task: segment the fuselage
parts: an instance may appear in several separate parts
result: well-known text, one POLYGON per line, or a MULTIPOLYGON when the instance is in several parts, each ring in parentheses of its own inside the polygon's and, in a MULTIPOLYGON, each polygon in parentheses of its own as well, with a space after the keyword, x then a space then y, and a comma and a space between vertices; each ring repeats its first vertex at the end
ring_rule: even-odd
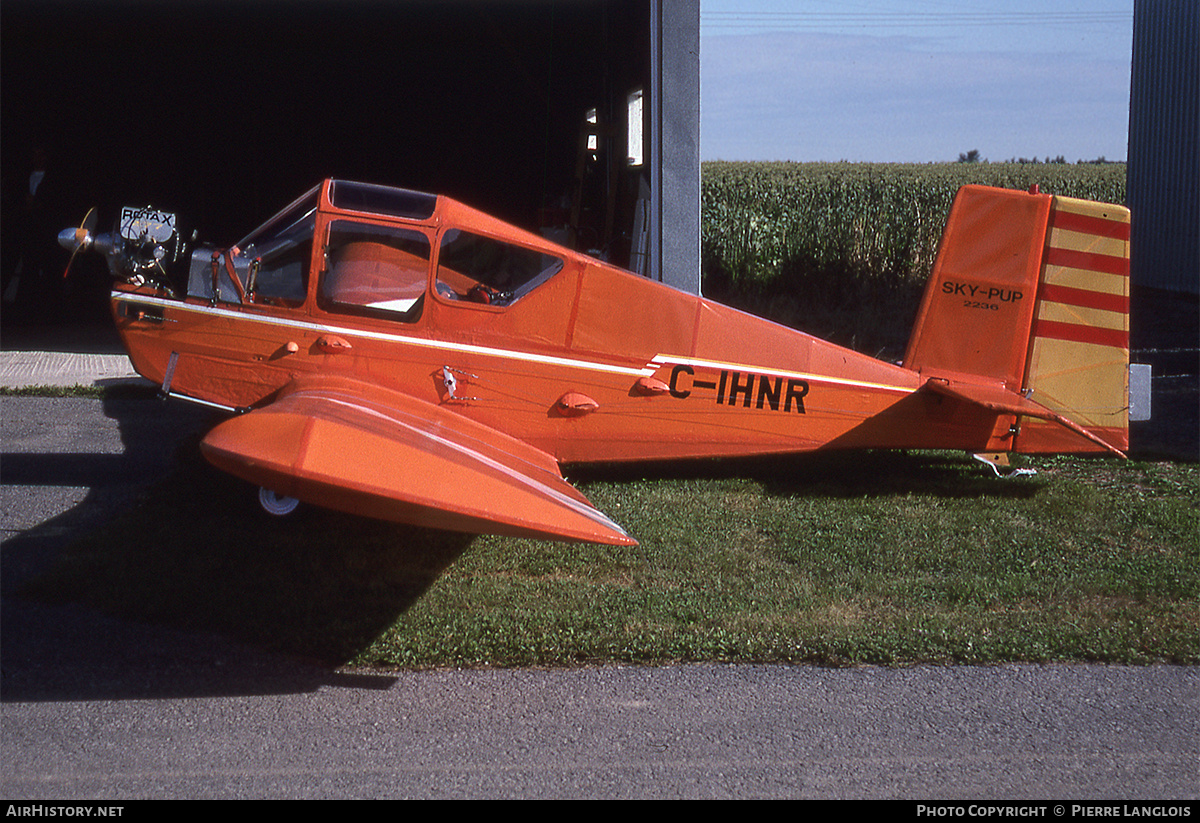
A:
POLYGON ((441 406, 536 447, 564 464, 800 452, 827 447, 995 448, 1008 426, 975 407, 917 393, 922 375, 657 283, 569 250, 443 197, 400 202, 373 197, 371 187, 326 181, 232 249, 194 256, 188 294, 178 298, 153 287, 118 284, 111 293, 115 320, 137 371, 175 394, 234 410, 261 407, 297 378, 312 375, 342 376, 441 406))

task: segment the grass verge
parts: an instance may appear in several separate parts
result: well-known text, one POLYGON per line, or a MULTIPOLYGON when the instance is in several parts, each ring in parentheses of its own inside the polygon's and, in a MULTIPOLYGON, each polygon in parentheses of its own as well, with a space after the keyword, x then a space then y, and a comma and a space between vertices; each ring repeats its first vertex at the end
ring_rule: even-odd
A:
POLYGON ((157 396, 158 387, 144 383, 119 384, 106 386, 76 384, 70 386, 40 385, 13 387, 0 387, 0 397, 14 397, 87 398, 94 399, 149 398, 157 396))
POLYGON ((1000 480, 963 455, 931 452, 816 453, 784 461, 749 461, 589 472, 573 478, 587 496, 640 540, 638 547, 617 548, 426 531, 308 508, 294 520, 275 521, 259 513, 247 486, 211 469, 196 455, 194 442, 184 448, 182 465, 133 508, 67 550, 56 567, 24 588, 25 595, 58 602, 80 602, 128 618, 232 635, 245 641, 334 663, 374 667, 508 666, 693 661, 811 662, 820 664, 1031 661, 1200 662, 1200 552, 1197 547, 1200 468, 1193 464, 1125 462, 1068 457, 1031 460, 1036 477, 1000 480))

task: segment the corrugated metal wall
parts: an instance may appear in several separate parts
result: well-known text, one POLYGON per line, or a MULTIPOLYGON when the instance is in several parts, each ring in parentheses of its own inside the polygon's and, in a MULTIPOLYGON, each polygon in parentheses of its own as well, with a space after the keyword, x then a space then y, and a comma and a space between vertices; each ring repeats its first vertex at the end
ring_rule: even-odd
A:
POLYGON ((1200 4, 1193 0, 1134 0, 1134 15, 1127 184, 1127 201, 1132 213, 1131 238, 1131 275, 1133 284, 1194 294, 1200 293, 1200 180, 1198 131, 1200 127, 1200 4))

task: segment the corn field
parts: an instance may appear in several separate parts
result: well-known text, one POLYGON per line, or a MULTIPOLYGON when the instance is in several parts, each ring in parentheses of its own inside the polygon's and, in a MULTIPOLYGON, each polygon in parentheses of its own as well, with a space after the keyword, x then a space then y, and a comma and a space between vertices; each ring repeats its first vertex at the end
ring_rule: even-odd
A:
POLYGON ((707 162, 702 167, 702 258, 705 295, 862 350, 902 351, 955 193, 961 186, 974 183, 1023 190, 1037 183, 1042 192, 1120 204, 1125 198, 1125 164, 997 163, 908 164, 707 162))

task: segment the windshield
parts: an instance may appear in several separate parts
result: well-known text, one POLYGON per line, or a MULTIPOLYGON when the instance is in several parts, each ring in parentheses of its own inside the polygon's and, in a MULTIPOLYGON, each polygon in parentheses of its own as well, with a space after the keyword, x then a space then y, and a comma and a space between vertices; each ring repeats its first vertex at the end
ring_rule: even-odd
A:
POLYGON ((315 222, 315 217, 320 191, 320 186, 314 188, 288 206, 240 241, 236 246, 248 257, 268 257, 291 248, 311 237, 315 222))
POLYGON ((304 195, 239 242, 236 253, 231 258, 234 269, 247 294, 247 299, 253 302, 287 306, 298 306, 304 302, 307 291, 308 273, 319 193, 319 186, 304 195))

